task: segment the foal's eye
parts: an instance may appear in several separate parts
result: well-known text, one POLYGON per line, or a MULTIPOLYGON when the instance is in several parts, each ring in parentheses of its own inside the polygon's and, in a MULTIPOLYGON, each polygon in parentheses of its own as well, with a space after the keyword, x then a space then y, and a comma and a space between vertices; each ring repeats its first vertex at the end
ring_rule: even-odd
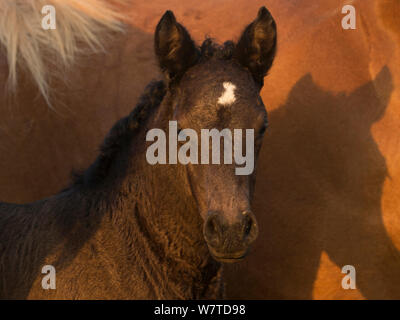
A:
POLYGON ((265 132, 267 128, 267 124, 264 124, 261 128, 259 132, 260 135, 263 135, 265 132))

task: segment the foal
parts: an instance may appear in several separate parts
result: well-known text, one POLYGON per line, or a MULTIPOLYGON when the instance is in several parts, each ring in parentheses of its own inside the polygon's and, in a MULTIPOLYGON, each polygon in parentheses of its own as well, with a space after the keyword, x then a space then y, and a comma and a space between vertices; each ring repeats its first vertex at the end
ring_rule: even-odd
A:
POLYGON ((221 262, 233 262, 243 258, 258 234, 256 219, 249 209, 255 175, 235 175, 235 164, 149 164, 146 158, 146 151, 150 144, 145 138, 150 129, 158 128, 168 132, 169 121, 177 121, 180 131, 187 127, 199 133, 201 129, 254 129, 255 159, 258 153, 266 126, 266 112, 259 94, 265 76, 273 61, 276 47, 276 25, 270 13, 263 6, 254 22, 247 26, 236 46, 231 41, 219 46, 207 39, 200 48, 196 47, 185 28, 176 21, 172 12, 167 11, 158 24, 155 35, 155 51, 166 79, 149 85, 132 113, 115 124, 104 141, 97 159, 71 186, 55 196, 25 205, 0 203, 0 298, 67 299, 191 299, 223 298, 221 262), (56 274, 56 288, 44 290, 42 268, 46 265, 54 266, 56 274))

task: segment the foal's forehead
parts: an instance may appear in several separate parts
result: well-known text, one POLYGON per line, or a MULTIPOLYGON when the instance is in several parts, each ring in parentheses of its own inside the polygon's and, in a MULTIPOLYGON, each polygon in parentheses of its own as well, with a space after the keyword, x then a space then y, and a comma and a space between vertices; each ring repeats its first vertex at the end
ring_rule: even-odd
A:
POLYGON ((228 106, 258 98, 258 92, 254 82, 249 72, 230 61, 210 61, 196 66, 189 70, 183 81, 183 87, 185 94, 196 101, 196 103, 202 102, 208 104, 215 105, 228 106))

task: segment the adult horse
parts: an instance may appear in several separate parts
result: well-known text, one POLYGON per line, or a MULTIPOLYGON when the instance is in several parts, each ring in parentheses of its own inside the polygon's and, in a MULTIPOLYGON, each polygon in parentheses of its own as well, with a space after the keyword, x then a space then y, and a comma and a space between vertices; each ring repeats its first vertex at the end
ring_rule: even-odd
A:
MULTIPOLYGON (((170 299, 223 298, 222 263, 242 260, 258 234, 256 219, 250 208, 254 185, 254 163, 247 174, 235 167, 238 152, 243 158, 241 147, 244 143, 252 162, 256 161, 267 124, 267 115, 259 93, 263 85, 263 80, 273 61, 276 49, 276 28, 274 20, 266 8, 262 6, 256 19, 246 28, 237 44, 228 41, 221 47, 206 39, 200 49, 195 44, 184 27, 177 22, 171 10, 166 12, 157 26, 155 36, 155 51, 166 80, 151 83, 130 115, 117 122, 108 134, 94 163, 78 177, 73 185, 55 196, 24 205, 0 203, 0 265, 1 283, 0 298, 81 298, 170 299), (204 141, 203 130, 218 130, 233 132, 235 161, 219 164, 221 155, 214 148, 220 141, 204 141), (150 162, 145 141, 155 140, 154 129, 176 136, 175 142, 169 139, 169 165, 161 161, 150 162), (174 163, 172 158, 192 159, 192 139, 201 132, 202 166, 195 162, 174 163), (57 287, 52 290, 44 290, 41 271, 43 264, 57 269, 57 287), (172 154, 171 144, 186 140, 191 137, 182 147, 187 151, 172 154), (181 129, 171 132, 171 122, 179 123, 181 129), (204 154, 204 150, 212 153, 212 165, 204 154), (237 132, 246 130, 245 137, 237 132)), ((157 157, 161 158, 161 135, 157 134, 157 157)), ((228 136, 224 136, 224 162, 226 158, 228 136)))
MULTIPOLYGON (((257 216, 261 234, 247 260, 232 268, 227 274, 228 296, 240 298, 325 298, 330 299, 399 298, 400 264, 398 254, 400 248, 398 210, 400 205, 399 134, 399 41, 400 27, 398 23, 399 5, 397 0, 377 0, 351 1, 329 0, 317 4, 313 1, 284 2, 277 0, 268 0, 267 4, 279 26, 279 54, 261 93, 270 114, 270 128, 265 137, 263 151, 260 156, 256 191, 253 209, 257 216), (344 30, 341 25, 343 5, 354 4, 357 17, 356 29, 344 30), (343 265, 354 265, 356 272, 356 289, 343 290, 341 283, 344 276, 341 272, 343 265)), ((52 86, 52 92, 60 95, 58 101, 52 103, 57 111, 65 104, 72 112, 55 115, 36 93, 36 88, 32 81, 22 79, 18 86, 19 104, 5 108, 5 95, 0 95, 2 109, 0 145, 2 149, 0 177, 0 200, 23 203, 53 194, 67 184, 71 168, 85 168, 94 158, 97 146, 114 121, 128 111, 148 81, 157 74, 152 51, 152 32, 162 12, 172 8, 197 39, 202 39, 206 33, 220 40, 233 38, 265 1, 226 0, 216 2, 212 0, 197 1, 157 0, 150 2, 132 0, 126 12, 131 27, 126 35, 120 35, 106 47, 108 55, 99 53, 88 58, 76 57, 77 63, 65 71, 68 86, 60 82, 52 86)), ((8 67, 3 58, 2 71, 0 77, 7 73, 8 67)), ((25 78, 26 70, 20 69, 20 76, 25 78)))

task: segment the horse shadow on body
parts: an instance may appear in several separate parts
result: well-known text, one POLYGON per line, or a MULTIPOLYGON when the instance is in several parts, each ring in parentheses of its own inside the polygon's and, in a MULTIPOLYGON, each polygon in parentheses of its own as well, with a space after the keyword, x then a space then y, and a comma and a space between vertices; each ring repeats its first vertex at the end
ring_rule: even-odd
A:
MULTIPOLYGON (((388 68, 384 67, 374 79, 347 95, 343 94, 335 95, 320 88, 308 74, 301 78, 292 89, 285 104, 269 114, 270 127, 265 136, 257 170, 257 181, 253 208, 260 225, 260 237, 256 242, 254 249, 246 261, 238 265, 229 266, 227 273, 228 297, 242 298, 297 299, 311 299, 322 252, 326 253, 331 261, 337 266, 339 275, 331 274, 341 279, 346 275, 339 273, 344 265, 353 265, 356 270, 356 287, 367 299, 400 298, 400 255, 387 233, 382 219, 381 202, 383 184, 386 178, 390 178, 385 161, 371 133, 371 127, 383 117, 393 90, 392 77, 388 68)), ((331 284, 326 286, 327 293, 339 293, 342 298, 345 293, 340 280, 334 289, 331 284)))

